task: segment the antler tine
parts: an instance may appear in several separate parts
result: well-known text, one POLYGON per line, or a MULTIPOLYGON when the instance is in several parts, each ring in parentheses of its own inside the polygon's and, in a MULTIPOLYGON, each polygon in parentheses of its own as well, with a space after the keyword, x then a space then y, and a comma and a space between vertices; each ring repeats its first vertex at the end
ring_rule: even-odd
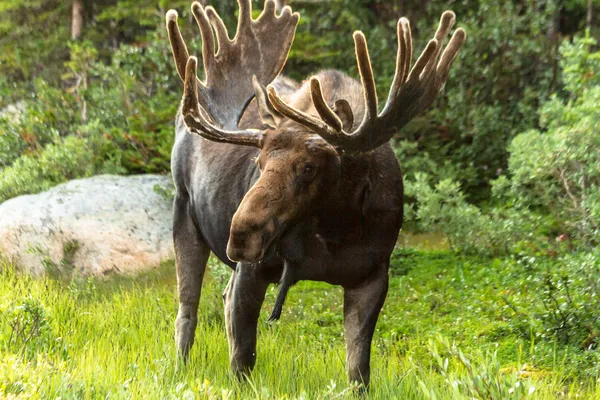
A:
POLYGON ((185 70, 184 88, 184 92, 182 100, 182 112, 184 116, 200 117, 197 82, 197 58, 193 56, 188 58, 185 70))
POLYGON ((342 123, 339 118, 327 104, 324 98, 320 82, 317 78, 313 77, 310 82, 311 88, 311 97, 315 108, 319 114, 322 120, 336 132, 342 132, 342 123))
POLYGON ((292 107, 280 98, 273 86, 269 85, 267 89, 269 99, 275 109, 280 113, 286 117, 304 126, 318 134, 328 141, 335 140, 336 132, 322 120, 321 120, 303 112, 292 107))
POLYGON ((411 70, 407 79, 408 81, 415 80, 419 80, 428 64, 433 60, 437 50, 438 44, 437 39, 431 39, 415 63, 415 64, 411 70))
POLYGON ((406 54, 404 60, 405 69, 404 70, 404 76, 403 81, 407 80, 410 70, 410 66, 412 62, 412 36, 410 24, 409 20, 405 18, 401 18, 401 21, 404 20, 404 41, 407 49, 406 54))
POLYGON ((223 21, 216 11, 212 6, 206 7, 206 14, 210 22, 216 33, 218 43, 219 47, 219 52, 224 52, 229 47, 224 45, 231 41, 229 37, 228 31, 223 21))
POLYGON ((215 43, 212 31, 205 10, 199 2, 192 2, 191 11, 198 25, 201 32, 202 42, 202 56, 203 64, 206 75, 213 69, 215 53, 215 43))
POLYGON ((377 116, 377 105, 378 103, 375 83, 366 39, 363 33, 359 31, 354 33, 355 49, 358 66, 364 93, 366 108, 367 111, 364 116, 363 123, 369 118, 373 118, 377 116))
POLYGON ((177 23, 178 15, 175 10, 169 10, 166 15, 166 25, 174 59, 177 71, 182 81, 184 81, 185 77, 186 64, 189 57, 189 54, 186 46, 181 34, 177 23))
POLYGON ((425 77, 431 76, 435 74, 437 67, 437 63, 441 52, 444 39, 448 34, 455 22, 455 14, 451 11, 445 11, 440 18, 440 21, 434 37, 434 38, 438 43, 438 45, 435 52, 432 56, 429 63, 426 66, 421 75, 425 77))
POLYGON ((454 12, 450 10, 446 10, 448 11, 443 12, 437 29, 434 37, 438 42, 442 42, 443 40, 448 34, 450 30, 455 24, 456 17, 454 12))
POLYGON ((397 37, 398 45, 395 75, 391 86, 386 104, 383 111, 385 113, 399 90, 406 80, 408 76, 412 54, 412 44, 410 40, 411 35, 410 30, 410 25, 407 19, 403 17, 398 20, 397 27, 397 37))
POLYGON ((437 71, 438 71, 442 80, 446 80, 451 66, 457 56, 459 51, 463 45, 466 39, 466 33, 464 29, 458 28, 454 33, 451 39, 443 53, 437 67, 437 71))
POLYGON ((200 107, 198 99, 197 58, 193 56, 188 59, 185 71, 184 92, 181 111, 185 122, 190 132, 195 133, 209 140, 218 142, 227 143, 240 144, 262 148, 262 140, 264 132, 260 130, 249 129, 236 131, 230 131, 219 128, 208 121, 206 114, 200 107))
POLYGON ((266 0, 265 3, 263 11, 261 14, 270 15, 275 15, 276 11, 276 6, 274 0, 266 0))
POLYGON ((239 10, 238 24, 237 28, 238 36, 242 32, 249 28, 252 21, 252 0, 238 0, 239 10))

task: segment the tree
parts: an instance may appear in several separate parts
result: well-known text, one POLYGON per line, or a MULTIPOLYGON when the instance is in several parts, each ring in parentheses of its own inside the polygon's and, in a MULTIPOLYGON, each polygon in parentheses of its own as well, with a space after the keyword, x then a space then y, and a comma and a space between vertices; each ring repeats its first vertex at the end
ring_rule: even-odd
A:
POLYGON ((80 38, 82 33, 84 22, 84 6, 82 0, 73 0, 72 7, 72 12, 71 35, 71 39, 76 40, 80 38))

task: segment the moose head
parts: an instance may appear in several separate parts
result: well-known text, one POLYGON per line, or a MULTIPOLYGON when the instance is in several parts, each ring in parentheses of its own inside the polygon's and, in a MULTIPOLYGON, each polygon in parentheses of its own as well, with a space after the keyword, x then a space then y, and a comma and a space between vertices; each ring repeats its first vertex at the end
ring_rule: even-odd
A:
POLYGON ((395 74, 385 106, 379 112, 375 82, 365 36, 360 30, 354 33, 355 50, 361 84, 338 85, 315 77, 306 82, 308 89, 288 99, 279 96, 274 86, 268 85, 284 66, 300 16, 286 7, 276 16, 274 1, 267 0, 263 11, 255 21, 251 18, 251 1, 241 1, 237 32, 233 40, 229 38, 225 25, 212 7, 204 7, 196 1, 192 6, 192 12, 200 28, 205 81, 197 79, 197 58, 190 57, 177 25, 177 14, 171 10, 167 16, 168 32, 179 75, 184 82, 184 91, 181 113, 189 131, 212 141, 256 147, 259 151, 256 161, 260 169, 260 177, 246 194, 233 217, 226 255, 233 261, 256 262, 264 258, 266 251, 290 226, 315 209, 326 206, 338 192, 343 158, 369 152, 384 144, 407 123, 430 106, 448 78, 449 70, 466 37, 464 30, 457 29, 442 52, 443 42, 454 24, 455 16, 450 10, 442 14, 438 29, 412 67, 412 43, 410 23, 403 17, 397 23, 398 48, 395 74), (254 95, 264 129, 245 129, 239 127, 240 119, 254 95))

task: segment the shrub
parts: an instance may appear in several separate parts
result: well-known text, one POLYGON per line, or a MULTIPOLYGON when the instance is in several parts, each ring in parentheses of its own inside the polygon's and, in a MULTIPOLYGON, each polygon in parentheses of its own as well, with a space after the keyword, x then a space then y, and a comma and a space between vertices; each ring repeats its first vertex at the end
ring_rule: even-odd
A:
MULTIPOLYGON (((452 9, 457 13, 457 23, 467 30, 468 38, 451 71, 447 86, 430 111, 404 130, 404 137, 412 142, 418 143, 419 156, 427 153, 429 158, 435 161, 437 171, 447 170, 447 164, 452 164, 459 173, 453 178, 459 182, 470 201, 480 202, 489 200, 489 180, 495 178, 506 169, 508 155, 507 146, 517 134, 537 125, 539 105, 561 84, 557 66, 556 41, 547 31, 559 11, 556 2, 475 1, 471 2, 453 2, 452 9)), ((449 5, 442 2, 428 2, 424 16, 416 23, 419 33, 419 40, 425 40, 432 29, 437 17, 449 5)), ((416 171, 405 169, 409 173, 416 171)))
POLYGON ((452 249, 465 253, 488 255, 496 255, 507 254, 518 248, 518 244, 528 243, 533 244, 541 239, 536 239, 545 223, 542 217, 525 209, 514 206, 496 207, 485 210, 467 202, 466 197, 457 182, 451 179, 445 179, 433 185, 430 178, 425 174, 417 173, 414 181, 406 181, 406 195, 415 202, 406 204, 405 212, 406 218, 417 230, 429 232, 440 232, 445 234, 452 249))
POLYGON ((53 343, 53 337, 50 325, 48 319, 47 311, 41 303, 36 299, 29 297, 24 299, 21 304, 9 306, 6 310, 0 309, 0 317, 4 317, 7 328, 0 330, 2 341, 9 349, 5 349, 16 353, 21 352, 29 359, 35 359, 38 353, 48 349, 53 343))
MULTIPOLYGON (((485 358, 476 363, 467 358, 455 343, 450 344, 447 338, 439 336, 434 340, 429 340, 428 349, 437 363, 438 370, 445 379, 446 384, 450 385, 452 392, 452 398, 457 399, 484 399, 497 400, 522 399, 530 397, 534 394, 536 389, 531 378, 525 378, 526 374, 521 372, 521 366, 514 371, 510 372, 502 369, 496 352, 486 354, 485 358)), ((419 385, 426 399, 436 399, 435 392, 429 388, 424 382, 420 381, 419 385)))
POLYGON ((180 101, 181 91, 180 82, 175 71, 166 38, 162 34, 147 43, 144 47, 124 45, 114 53, 112 61, 109 65, 97 64, 91 71, 91 84, 84 96, 88 101, 90 119, 97 119, 106 129, 103 136, 119 155, 122 165, 128 173, 166 172, 170 171, 170 155, 174 138, 173 121, 180 101))
POLYGON ((54 87, 39 79, 35 81, 34 95, 26 103, 26 110, 17 123, 6 118, 0 119, 0 167, 4 168, 0 173, 0 202, 17 195, 42 191, 67 180, 89 176, 95 173, 124 173, 169 172, 170 153, 174 137, 173 120, 179 100, 173 86, 178 84, 166 43, 166 39, 161 37, 141 47, 123 45, 114 55, 111 64, 105 65, 97 60, 98 53, 88 41, 71 45, 71 60, 65 63, 66 72, 63 76, 66 89, 54 87))
MULTIPOLYGON (((600 121, 600 87, 595 77, 600 75, 600 53, 588 53, 589 46, 595 42, 588 38, 564 44, 560 53, 567 57, 562 62, 571 99, 566 101, 555 96, 540 109, 542 130, 530 130, 516 136, 509 146, 508 174, 490 182, 492 189, 491 202, 489 208, 478 208, 468 203, 460 186, 452 176, 459 176, 455 168, 435 173, 433 177, 418 172, 406 181, 406 194, 416 202, 407 206, 407 219, 417 222, 417 228, 429 231, 441 231, 447 235, 454 249, 461 251, 497 254, 526 249, 534 253, 542 246, 554 246, 553 242, 543 244, 544 237, 570 241, 579 246, 592 247, 600 243, 600 153, 593 150, 600 148, 600 138, 596 131, 600 121)), ((436 170, 432 162, 423 164, 425 170, 436 170)))
POLYGON ((515 267, 527 271, 529 277, 523 285, 523 293, 513 292, 507 299, 515 314, 506 316, 520 322, 526 321, 538 338, 557 339, 564 344, 574 344, 585 350, 595 349, 600 343, 600 320, 598 313, 600 306, 600 251, 596 251, 562 255, 558 258, 542 257, 523 257, 516 260, 508 268, 515 267))
POLYGON ((75 126, 78 122, 77 117, 77 107, 71 95, 63 90, 53 87, 41 79, 36 79, 33 84, 34 93, 25 101, 25 110, 16 123, 8 118, 0 118, 0 167, 7 167, 24 154, 34 154, 43 149, 46 145, 55 141, 61 137, 67 136, 76 132, 75 126))
POLYGON ((25 155, 21 157, 11 166, 0 172, 0 202, 22 194, 36 193, 68 180, 89 176, 94 173, 94 161, 95 156, 92 148, 87 140, 70 136, 47 146, 38 156, 30 155, 25 155))
POLYGON ((598 83, 600 72, 600 52, 588 54, 588 46, 595 42, 589 39, 575 39, 574 44, 564 44, 561 53, 569 56, 562 61, 571 100, 565 102, 556 96, 542 107, 541 114, 542 129, 528 131, 516 137, 510 145, 509 170, 511 174, 510 184, 513 196, 528 206, 550 214, 559 222, 562 232, 582 244, 592 246, 600 243, 600 153, 594 150, 600 148, 600 137, 597 133, 597 128, 600 123, 600 87, 598 83))

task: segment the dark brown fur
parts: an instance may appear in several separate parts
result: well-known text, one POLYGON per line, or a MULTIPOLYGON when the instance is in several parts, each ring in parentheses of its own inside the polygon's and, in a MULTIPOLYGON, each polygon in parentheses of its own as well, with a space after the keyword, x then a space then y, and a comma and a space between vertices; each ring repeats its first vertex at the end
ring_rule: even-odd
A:
POLYGON ((274 1, 266 0, 264 10, 256 20, 251 18, 251 0, 238 0, 240 8, 236 38, 229 41, 224 25, 213 9, 194 2, 192 12, 202 30, 205 82, 196 78, 197 59, 189 55, 178 28, 176 11, 167 12, 167 26, 177 70, 184 83, 184 96, 176 121, 176 138, 172 156, 172 171, 176 188, 173 231, 177 266, 179 305, 175 334, 178 352, 185 360, 193 344, 202 282, 210 251, 234 270, 223 295, 231 368, 239 376, 252 370, 256 360, 256 334, 260 311, 269 283, 282 283, 273 317, 279 316, 288 288, 298 280, 323 281, 344 287, 344 332, 348 378, 369 385, 371 343, 379 313, 387 295, 389 261, 403 220, 403 183, 400 169, 388 139, 409 120, 429 107, 447 78, 448 71, 465 39, 464 30, 457 30, 442 54, 442 42, 454 23, 454 13, 443 13, 437 32, 411 70, 412 42, 408 20, 400 19, 397 26, 399 45, 396 73, 386 105, 380 114, 365 36, 359 31, 354 36, 361 83, 338 71, 322 71, 300 86, 278 75, 285 61, 300 16, 287 7, 276 15, 274 1), (215 53, 214 29, 220 50, 215 53))
MULTIPOLYGON (((391 147, 387 144, 367 153, 340 157, 332 147, 315 134, 287 119, 277 131, 268 132, 262 151, 252 148, 212 142, 188 133, 182 119, 177 117, 177 137, 173 152, 172 167, 176 188, 174 233, 178 254, 178 272, 180 291, 180 310, 178 321, 179 348, 186 353, 192 345, 201 282, 209 252, 213 251, 218 258, 236 270, 224 294, 232 354, 232 369, 243 372, 255 365, 256 324, 267 286, 280 281, 283 268, 283 259, 276 254, 274 243, 284 232, 307 218, 314 218, 316 232, 326 246, 314 246, 323 254, 307 254, 292 267, 301 275, 297 279, 315 280, 341 285, 345 288, 345 329, 349 378, 368 384, 370 344, 378 314, 387 292, 389 258, 402 223, 403 201, 402 178, 399 166, 391 147), (243 249, 250 231, 258 226, 267 228, 265 254, 249 263, 235 263, 228 257, 227 245, 242 243, 239 247, 243 249), (320 169, 319 176, 307 184, 300 181, 293 169, 304 156, 307 147, 313 147, 316 154, 314 159, 320 169), (232 327, 233 320, 238 313, 242 319, 236 323, 244 327, 244 333, 232 327), (312 197, 304 202, 297 202, 300 193, 309 193, 312 197), (184 271, 181 267, 189 264, 187 257, 193 258, 193 269, 184 271), (234 297, 248 299, 235 303, 234 297), (192 253, 191 257, 184 253, 186 249, 192 253)), ((354 99, 353 108, 360 121, 362 105, 359 83, 339 72, 327 71, 319 74, 332 98, 354 99)), ((298 92, 288 98, 297 107, 311 108, 306 84, 298 92)), ((252 102, 241 123, 258 126, 256 107, 252 102)))

